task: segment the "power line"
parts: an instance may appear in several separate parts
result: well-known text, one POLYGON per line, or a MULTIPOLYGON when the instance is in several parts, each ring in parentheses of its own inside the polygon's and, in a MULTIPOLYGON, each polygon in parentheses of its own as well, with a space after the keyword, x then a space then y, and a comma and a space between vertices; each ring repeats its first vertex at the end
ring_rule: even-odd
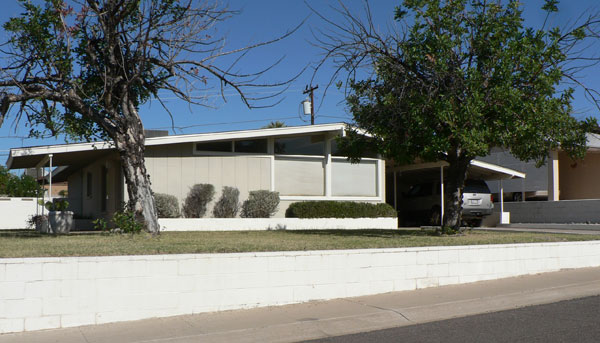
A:
POLYGON ((296 119, 298 117, 292 117, 270 118, 251 120, 231 122, 211 123, 202 124, 198 124, 186 126, 163 127, 155 128, 151 128, 154 129, 169 129, 174 128, 182 130, 196 127, 213 126, 223 125, 247 123, 260 122, 278 120, 292 119, 296 119))

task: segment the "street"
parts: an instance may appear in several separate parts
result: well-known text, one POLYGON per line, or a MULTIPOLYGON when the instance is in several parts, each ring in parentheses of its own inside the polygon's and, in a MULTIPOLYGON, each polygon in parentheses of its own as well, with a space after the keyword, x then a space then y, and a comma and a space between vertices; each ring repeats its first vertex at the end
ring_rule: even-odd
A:
POLYGON ((598 342, 600 338, 600 296, 595 296, 572 300, 511 310, 408 326, 315 340, 309 342, 345 343, 388 342, 459 342, 463 343, 470 342, 598 342))

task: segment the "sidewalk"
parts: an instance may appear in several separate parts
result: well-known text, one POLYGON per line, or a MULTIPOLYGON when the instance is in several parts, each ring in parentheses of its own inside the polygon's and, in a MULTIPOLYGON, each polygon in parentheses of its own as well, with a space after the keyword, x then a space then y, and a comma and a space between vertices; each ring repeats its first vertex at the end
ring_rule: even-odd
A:
POLYGON ((415 324, 547 303, 600 294, 600 268, 587 268, 491 281, 361 297, 283 306, 174 317, 74 328, 0 335, 0 342, 112 343, 127 342, 142 343, 233 342, 293 342, 415 324))

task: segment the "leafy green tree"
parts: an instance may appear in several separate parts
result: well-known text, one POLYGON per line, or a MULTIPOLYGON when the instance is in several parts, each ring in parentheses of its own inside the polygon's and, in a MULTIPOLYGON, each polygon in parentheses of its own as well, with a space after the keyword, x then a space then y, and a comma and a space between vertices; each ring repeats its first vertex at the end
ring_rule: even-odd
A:
POLYGON ((22 16, 12 18, 2 26, 9 37, 1 49, 4 58, 0 82, 0 126, 13 107, 17 118, 26 118, 33 128, 30 134, 35 135, 62 133, 74 138, 101 137, 111 139, 120 156, 122 170, 127 186, 129 200, 128 207, 150 232, 157 233, 159 229, 149 178, 144 163, 144 129, 138 113, 139 106, 152 98, 157 100, 170 115, 161 98, 165 93, 191 103, 206 106, 205 98, 196 96, 198 90, 219 89, 224 98, 226 90, 233 89, 247 106, 252 107, 259 101, 270 97, 250 97, 246 95, 249 89, 283 85, 260 82, 260 76, 271 69, 275 63, 257 71, 238 72, 236 64, 250 50, 286 37, 291 31, 272 40, 228 51, 224 49, 225 39, 219 35, 218 25, 235 13, 216 2, 160 0, 138 0, 134 1, 112 0, 43 0, 39 6, 28 0, 19 0, 23 10, 22 16))
POLYGON ((0 196, 3 195, 8 195, 7 189, 6 188, 8 183, 12 176, 12 175, 9 170, 5 167, 4 166, 0 166, 0 196))
MULTIPOLYGON (((569 29, 543 27, 536 29, 525 26, 520 2, 515 0, 503 1, 469 0, 405 0, 395 9, 395 19, 400 25, 385 33, 379 33, 370 18, 367 4, 367 19, 363 20, 342 7, 340 11, 346 21, 342 23, 323 17, 338 32, 322 36, 320 42, 329 59, 339 61, 331 83, 346 74, 347 103, 357 126, 376 137, 370 140, 356 133, 342 143, 345 149, 355 160, 369 143, 396 163, 412 163, 416 160, 427 161, 442 160, 448 162, 447 173, 450 199, 443 221, 443 229, 448 232, 459 230, 461 220, 462 190, 470 162, 477 156, 487 155, 494 146, 508 147, 514 155, 523 160, 535 160, 542 165, 550 151, 560 148, 577 157, 583 157, 586 141, 585 130, 595 123, 591 118, 582 123, 571 117, 573 90, 565 81, 576 81, 596 103, 596 93, 577 80, 573 74, 583 68, 582 44, 596 37, 598 18, 593 16, 585 18, 569 29)), ((542 9, 549 15, 557 11, 557 0, 546 0, 542 9)))
POLYGON ((3 166, 0 166, 0 195, 12 197, 37 197, 43 194, 43 190, 39 183, 33 177, 23 174, 20 177, 9 172, 7 168, 3 166))

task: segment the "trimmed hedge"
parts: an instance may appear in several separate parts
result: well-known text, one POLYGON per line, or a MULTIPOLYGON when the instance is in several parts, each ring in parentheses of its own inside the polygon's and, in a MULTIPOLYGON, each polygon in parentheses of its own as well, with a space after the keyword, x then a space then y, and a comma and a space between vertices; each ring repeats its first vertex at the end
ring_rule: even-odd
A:
POLYGON ((172 195, 160 193, 154 193, 155 205, 158 218, 177 218, 181 217, 178 199, 172 195))
POLYGON ((389 217, 397 217, 397 213, 393 207, 388 204, 384 203, 346 202, 348 201, 307 201, 305 202, 297 202, 290 204, 286 211, 286 217, 293 218, 366 218, 389 217))
POLYGON ((259 190, 255 191, 250 191, 248 199, 243 202, 240 216, 243 218, 269 218, 273 216, 277 210, 280 200, 279 193, 266 190, 259 190))

